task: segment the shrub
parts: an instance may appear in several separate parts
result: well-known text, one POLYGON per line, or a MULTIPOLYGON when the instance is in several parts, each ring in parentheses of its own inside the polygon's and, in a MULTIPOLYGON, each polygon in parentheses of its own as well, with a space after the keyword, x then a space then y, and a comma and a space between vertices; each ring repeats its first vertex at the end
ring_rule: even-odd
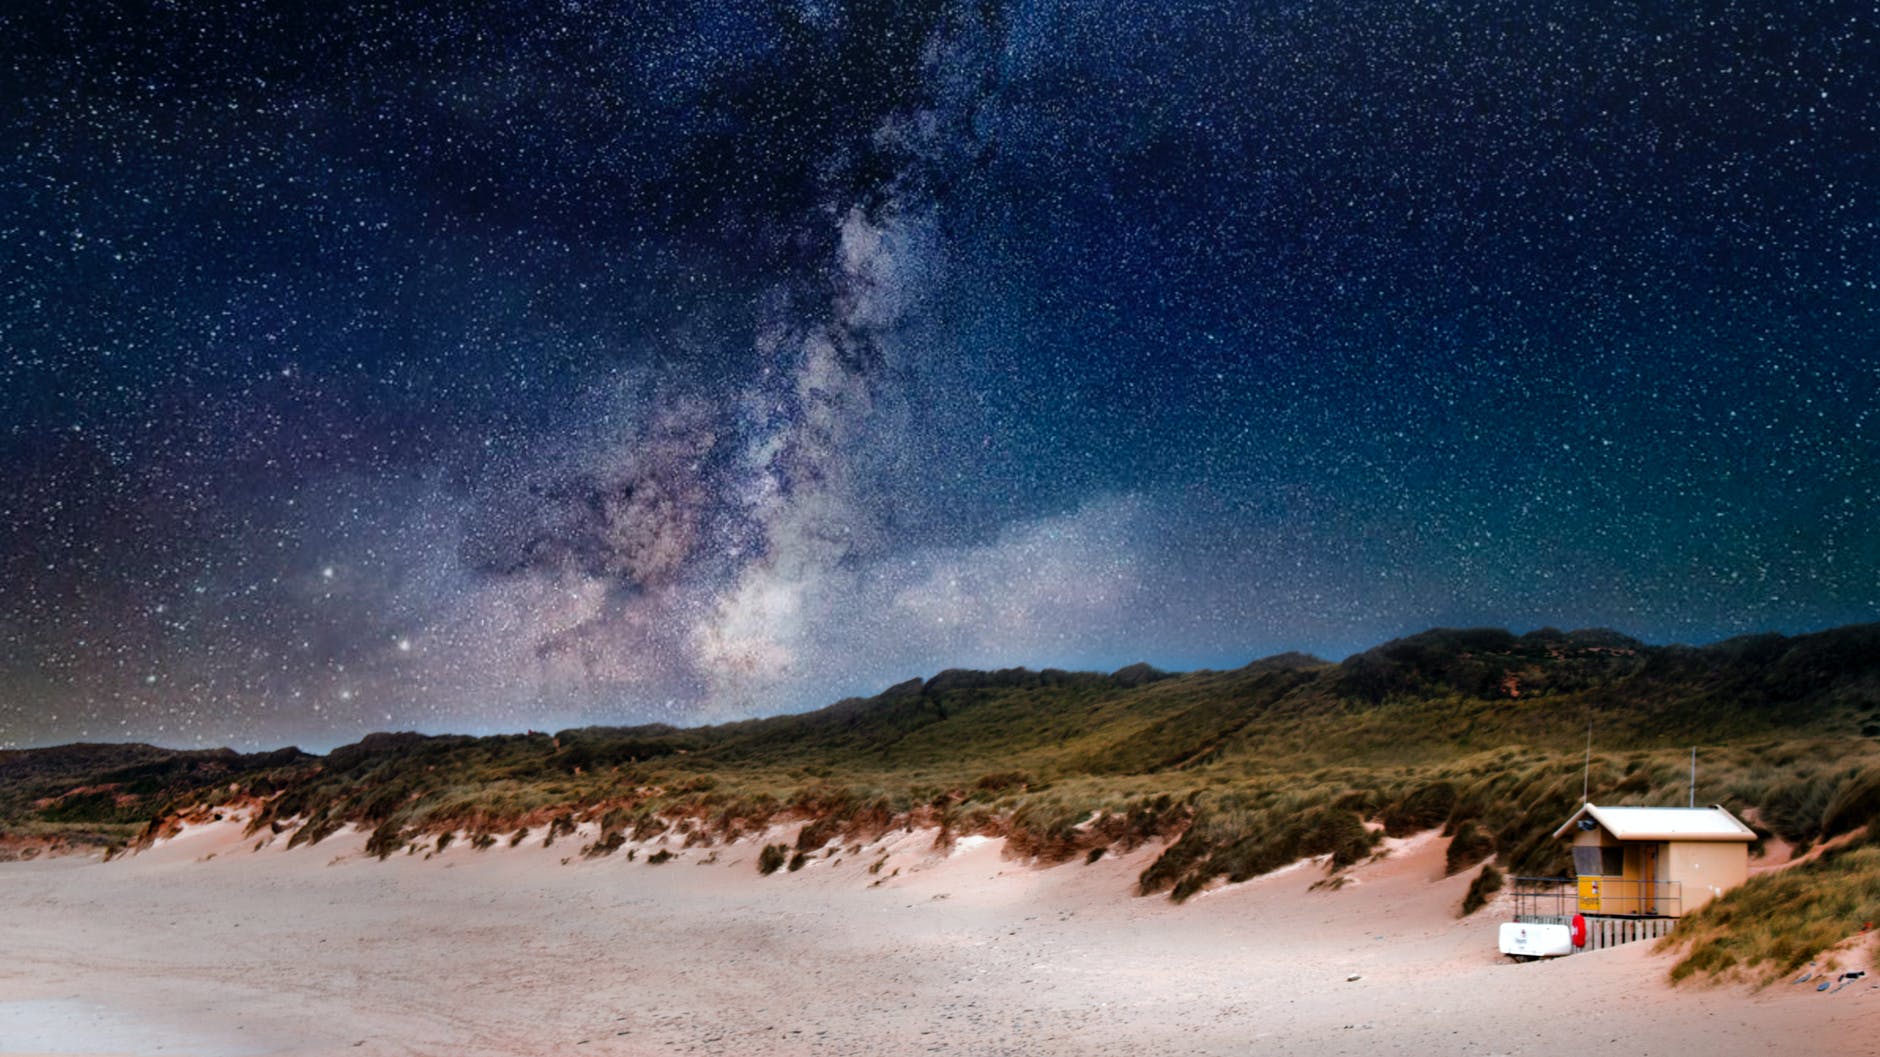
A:
POLYGON ((610 855, 624 845, 627 839, 624 833, 618 830, 608 833, 584 850, 584 857, 591 859, 610 855))
POLYGON ((383 861, 404 845, 403 827, 393 821, 389 820, 380 824, 369 837, 364 850, 383 861))
POLYGON ((1378 842, 1378 836, 1367 828, 1355 812, 1347 810, 1333 810, 1325 813, 1314 830, 1307 834, 1303 843, 1308 854, 1331 854, 1330 868, 1334 870, 1346 869, 1367 857, 1378 842))
POLYGON ((1458 827, 1448 846, 1445 856, 1445 876, 1451 876, 1494 853, 1495 847, 1493 839, 1472 820, 1458 827))
POLYGON ((782 844, 768 844, 762 850, 758 858, 758 869, 761 875, 768 876, 784 866, 788 857, 788 848, 782 844))
POLYGON ((795 843, 796 850, 806 852, 817 850, 838 836, 841 826, 841 820, 831 815, 814 820, 800 830, 795 843))
POLYGON ((1225 876, 1229 882, 1241 882, 1303 858, 1328 855, 1332 871, 1343 869, 1367 857, 1378 839, 1351 810, 1315 802, 1304 794, 1277 799, 1264 795, 1250 811, 1243 796, 1231 796, 1200 815, 1176 843, 1170 846, 1138 879, 1138 892, 1146 894, 1168 889, 1176 902, 1183 901, 1215 877, 1225 876))
POLYGON ((1183 836, 1166 849, 1139 875, 1137 888, 1140 895, 1147 895, 1173 888, 1203 857, 1207 849, 1207 840, 1201 835, 1199 820, 1183 836))
POLYGON ((1401 837, 1442 825, 1448 820, 1458 801, 1456 786, 1450 781, 1439 781, 1418 788, 1386 807, 1382 815, 1388 837, 1401 837))
POLYGON ((1503 887, 1504 875, 1492 862, 1484 865, 1471 884, 1461 905, 1461 916, 1468 916, 1486 904, 1491 897, 1503 887))
POLYGON ((1827 838, 1857 829, 1880 817, 1880 766, 1871 766, 1850 776, 1840 784, 1825 807, 1820 826, 1821 837, 1827 838))
POLYGON ((342 821, 326 816, 321 816, 310 820, 294 832, 288 843, 289 850, 301 844, 315 845, 343 827, 342 821))
POLYGON ((974 783, 975 792, 984 794, 997 795, 1014 790, 1022 791, 1033 782, 1031 777, 1023 771, 1006 771, 985 774, 974 783))
POLYGON ((1816 773, 1804 779, 1796 778, 1767 787, 1758 805, 1763 819, 1773 831, 1795 846, 1810 845, 1821 836, 1821 823, 1827 815, 1829 804, 1841 783, 1833 777, 1816 773))

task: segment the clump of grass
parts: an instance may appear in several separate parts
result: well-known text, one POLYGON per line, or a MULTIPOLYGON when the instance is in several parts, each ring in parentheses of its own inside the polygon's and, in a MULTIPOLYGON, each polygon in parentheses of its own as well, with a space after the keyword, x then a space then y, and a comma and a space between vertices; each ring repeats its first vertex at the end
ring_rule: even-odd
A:
POLYGON ((1828 852, 1815 861, 1753 878, 1685 917, 1660 946, 1684 949, 1684 955, 1670 970, 1675 983, 1699 974, 1719 977, 1738 976, 1766 984, 1793 972, 1830 949, 1880 922, 1880 845, 1870 840, 1828 852))
POLYGON ((343 827, 344 823, 338 819, 323 815, 312 819, 297 829, 289 839, 288 848, 291 849, 301 844, 314 845, 337 832, 343 827))
POLYGON ((365 847, 365 851, 383 861, 405 845, 403 825, 391 820, 387 820, 379 825, 368 838, 365 847))
POLYGON ((473 849, 480 852, 488 849, 497 843, 496 837, 488 832, 480 832, 471 837, 471 845, 473 849))
POLYGON ((835 816, 827 816, 815 820, 805 825, 799 832, 795 842, 795 850, 802 852, 810 852, 821 848, 839 835, 843 822, 842 818, 835 816))
POLYGON ((675 854, 669 849, 663 849, 650 855, 646 861, 650 865, 657 865, 665 863, 675 858, 675 854))
POLYGON ((781 844, 767 844, 762 850, 759 855, 757 864, 759 873, 766 876, 774 873, 785 865, 789 854, 788 846, 781 844))
POLYGON ((1365 859, 1379 838, 1369 830, 1355 812, 1321 800, 1312 792, 1280 796, 1256 794, 1251 804, 1238 797, 1226 797, 1197 817, 1195 823, 1138 878, 1138 889, 1143 895, 1168 890, 1173 901, 1182 902, 1215 878, 1225 876, 1230 883, 1244 881, 1302 858, 1326 855, 1334 873, 1365 859))
POLYGON ((795 872, 801 869, 810 861, 810 857, 808 853, 803 851, 797 851, 791 857, 788 863, 787 870, 790 872, 795 872))
POLYGON ((1868 825, 1880 817, 1880 765, 1873 765, 1850 775, 1840 783, 1825 806, 1820 827, 1823 838, 1833 837, 1868 825))
POLYGON ((1380 813, 1387 836, 1402 837, 1443 825, 1449 818, 1457 803, 1458 797, 1456 786, 1449 780, 1440 780, 1415 788, 1390 804, 1380 813))
POLYGON ((585 848, 583 852, 584 857, 590 859, 611 855, 626 843, 626 835, 617 829, 607 833, 600 839, 585 848))
POLYGON ((1004 771, 985 774, 974 783, 975 793, 997 795, 1014 790, 1021 791, 1032 784, 1032 778, 1023 771, 1004 771))
POLYGON ((577 828, 571 813, 564 813, 554 817, 551 821, 543 843, 544 848, 551 847, 558 837, 573 834, 577 828))
POLYGON ((1459 825, 1451 839, 1445 854, 1445 876, 1451 876, 1493 854, 1495 847, 1493 839, 1472 820, 1459 825))
POLYGON ((527 837, 530 831, 528 827, 520 827, 510 838, 508 843, 511 848, 519 846, 527 837))
POLYGON ((1033 858, 1044 863, 1055 863, 1067 861, 1082 853, 1090 842, 1102 840, 1092 830, 1080 829, 1080 825, 1090 813, 1081 804, 1070 804, 1054 798, 1047 800, 1033 800, 1011 813, 1008 847, 1013 854, 1033 858))
POLYGON ((1461 905, 1461 916, 1465 917, 1475 912, 1485 905, 1493 895, 1502 889, 1505 879, 1503 874, 1492 862, 1484 865, 1471 884, 1461 905))
POLYGON ((441 853, 454 841, 455 833, 453 830, 445 830, 436 837, 435 851, 441 853))
POLYGON ((1096 864, 1105 854, 1107 850, 1107 846, 1092 847, 1085 857, 1085 865, 1096 864))
POLYGON ((1799 850, 1808 847, 1821 837, 1821 826, 1836 792, 1851 775, 1803 771, 1801 766, 1789 766, 1778 757, 1766 757, 1764 763, 1778 770, 1779 776, 1759 781, 1753 777, 1736 783, 1734 791, 1745 800, 1757 806, 1763 819, 1773 831, 1799 850))

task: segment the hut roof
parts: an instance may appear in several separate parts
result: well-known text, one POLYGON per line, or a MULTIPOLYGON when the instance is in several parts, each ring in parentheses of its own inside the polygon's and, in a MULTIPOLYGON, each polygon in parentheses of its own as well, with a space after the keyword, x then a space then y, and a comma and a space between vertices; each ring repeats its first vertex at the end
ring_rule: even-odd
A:
POLYGON ((1717 805, 1701 808, 1657 807, 1603 807, 1587 803, 1553 834, 1557 838, 1569 835, 1582 818, 1590 818, 1620 840, 1700 841, 1754 841, 1755 834, 1727 810, 1717 805))

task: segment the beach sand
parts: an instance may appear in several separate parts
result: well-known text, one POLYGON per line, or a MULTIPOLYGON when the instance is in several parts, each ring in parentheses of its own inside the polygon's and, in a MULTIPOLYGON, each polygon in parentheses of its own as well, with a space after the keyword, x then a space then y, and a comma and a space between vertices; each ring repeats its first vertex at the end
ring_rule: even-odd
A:
POLYGON ((1129 894, 1132 881, 1156 850, 1043 869, 1004 859, 1002 841, 971 838, 939 853, 930 832, 907 833, 765 878, 753 868, 760 841, 685 850, 666 864, 579 857, 582 836, 477 852, 461 841, 436 856, 362 857, 363 835, 345 832, 311 848, 254 850, 236 820, 203 826, 122 861, 68 858, 0 865, 0 1054, 256 1055, 1019 1054, 1552 1054, 1589 1051, 1717 1057, 1797 1048, 1813 1054, 1879 1053, 1880 989, 1869 976, 1830 997, 1807 986, 1667 986, 1668 959, 1641 945, 1516 966, 1494 952, 1501 905, 1455 920, 1470 875, 1441 879, 1442 842, 1432 834, 1392 842, 1389 856, 1357 868, 1339 890, 1310 890, 1324 870, 1310 863, 1196 896, 1185 907, 1129 894))

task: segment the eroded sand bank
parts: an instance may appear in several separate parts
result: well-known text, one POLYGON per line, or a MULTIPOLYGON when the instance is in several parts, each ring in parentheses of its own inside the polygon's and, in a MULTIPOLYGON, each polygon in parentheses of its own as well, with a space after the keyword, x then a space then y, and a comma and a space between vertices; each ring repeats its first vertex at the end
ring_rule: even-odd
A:
POLYGON ((357 833, 307 848, 253 852, 234 822, 201 828, 124 862, 68 859, 0 865, 0 1053, 245 1055, 766 1053, 773 1054, 1548 1054, 1588 1051, 1726 1057, 1797 1045, 1813 1054, 1873 1053, 1880 993, 1870 977, 1830 997, 1799 988, 1667 988, 1664 961, 1642 945, 1518 967, 1494 955, 1495 907, 1461 923, 1452 917, 1468 877, 1441 879, 1441 843, 1429 836, 1403 842, 1336 891, 1307 890, 1323 874, 1311 864, 1203 894, 1182 907, 1126 894, 1153 851, 1042 870, 1003 860, 1000 842, 966 842, 949 856, 932 851, 932 833, 908 834, 764 879, 754 871, 757 842, 686 851, 667 864, 579 858, 580 837, 477 852, 460 842, 433 858, 362 859, 357 833))

